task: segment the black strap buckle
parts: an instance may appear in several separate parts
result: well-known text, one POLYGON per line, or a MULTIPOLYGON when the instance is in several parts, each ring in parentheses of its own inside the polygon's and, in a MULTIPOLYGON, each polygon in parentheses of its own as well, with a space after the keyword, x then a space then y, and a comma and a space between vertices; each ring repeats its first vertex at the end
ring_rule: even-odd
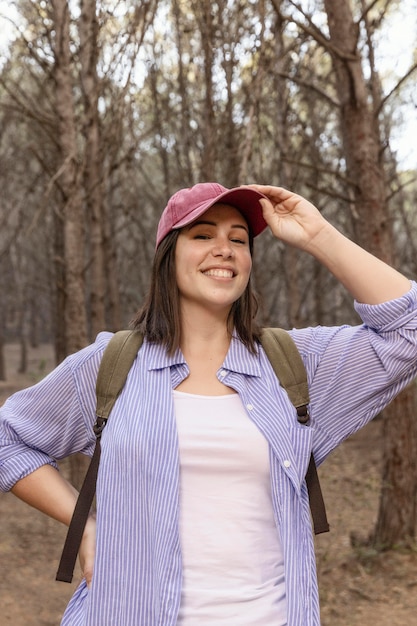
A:
POLYGON ((297 412, 297 418, 299 423, 304 425, 308 423, 310 419, 309 411, 308 409, 308 405, 303 405, 296 408, 297 412))
POLYGON ((107 418, 106 418, 98 416, 97 417, 96 421, 93 427, 93 430, 95 434, 97 439, 100 439, 103 430, 107 422, 107 418))

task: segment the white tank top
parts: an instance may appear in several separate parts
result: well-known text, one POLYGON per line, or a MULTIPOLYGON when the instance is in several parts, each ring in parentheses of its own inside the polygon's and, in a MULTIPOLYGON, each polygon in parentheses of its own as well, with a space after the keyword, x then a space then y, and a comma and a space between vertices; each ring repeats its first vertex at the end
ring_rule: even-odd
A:
POLYGON ((247 415, 237 394, 218 396, 203 396, 174 391, 174 402, 179 439, 180 461, 180 530, 183 567, 183 581, 181 603, 177 626, 283 626, 287 625, 284 569, 282 551, 271 502, 269 457, 268 443, 247 415))

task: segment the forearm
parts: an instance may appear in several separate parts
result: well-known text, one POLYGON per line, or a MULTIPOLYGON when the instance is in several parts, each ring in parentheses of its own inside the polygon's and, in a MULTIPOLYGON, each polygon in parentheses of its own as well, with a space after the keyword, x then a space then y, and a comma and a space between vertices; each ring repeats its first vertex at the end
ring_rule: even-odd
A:
MULTIPOLYGON (((74 510, 78 494, 74 487, 60 475, 56 469, 49 465, 44 465, 16 483, 11 492, 25 502, 49 516, 69 526, 74 510)), ((96 530, 94 515, 90 515, 87 521, 79 551, 80 565, 88 586, 90 586, 93 574, 96 530)))
POLYGON ((66 481, 56 469, 50 465, 43 465, 35 471, 17 482, 11 490, 13 494, 26 503, 44 513, 50 517, 69 526, 78 495, 78 491, 67 481, 66 481))
POLYGON ((331 225, 327 224, 309 244, 305 249, 330 271, 346 288, 357 301, 368 304, 379 304, 400 297, 410 289, 411 285, 410 281, 403 275, 347 238, 331 225))
POLYGON ((268 198, 261 201, 264 217, 274 236, 286 243, 309 253, 328 269, 348 290, 357 301, 367 304, 377 304, 398 298, 410 290, 411 284, 407 278, 348 239, 324 219, 318 209, 303 197, 284 188, 260 185, 250 185, 268 198))

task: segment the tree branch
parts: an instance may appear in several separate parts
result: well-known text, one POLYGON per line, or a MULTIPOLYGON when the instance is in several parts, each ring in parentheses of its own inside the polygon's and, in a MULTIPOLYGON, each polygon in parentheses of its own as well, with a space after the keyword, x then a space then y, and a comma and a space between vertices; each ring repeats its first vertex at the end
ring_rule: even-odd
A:
POLYGON ((385 104, 389 99, 411 75, 416 71, 417 67, 417 61, 409 69, 406 74, 402 76, 396 84, 391 90, 391 91, 382 98, 379 106, 375 114, 379 114, 385 104))
POLYGON ((331 42, 327 36, 315 25, 311 17, 302 10, 296 3, 291 0, 288 1, 304 16, 309 25, 299 21, 292 16, 287 16, 282 14, 278 0, 271 0, 274 9, 281 17, 284 21, 293 23, 301 29, 306 34, 311 37, 329 53, 345 61, 357 61, 357 54, 350 54, 341 50, 331 42))

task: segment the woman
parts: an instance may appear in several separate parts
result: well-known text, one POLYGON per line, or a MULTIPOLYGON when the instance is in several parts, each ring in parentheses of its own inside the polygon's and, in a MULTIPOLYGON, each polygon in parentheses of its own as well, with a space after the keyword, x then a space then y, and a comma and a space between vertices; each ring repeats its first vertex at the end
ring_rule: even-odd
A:
MULTIPOLYGON (((102 452, 97 489, 97 523, 92 515, 87 524, 79 556, 84 576, 68 607, 61 624, 68 626, 317 626, 320 622, 314 552, 307 493, 304 478, 312 448, 319 464, 339 443, 374 417, 416 374, 417 285, 344 237, 305 199, 281 187, 253 186, 228 190, 214 183, 205 183, 178 192, 170 199, 159 223, 150 292, 134 323, 146 337, 102 437, 102 452), (310 394, 310 427, 301 426, 258 341, 259 330, 255 323, 256 303, 251 290, 252 239, 267 226, 277 238, 314 256, 350 290, 364 324, 355 327, 311 328, 290 331, 308 370, 310 394)), ((100 360, 111 333, 101 333, 94 344, 71 356, 39 384, 12 396, 2 410, 0 424, 0 486, 68 525, 77 499, 75 491, 56 471, 54 461, 78 450, 90 454, 94 443, 95 380, 100 360)))

